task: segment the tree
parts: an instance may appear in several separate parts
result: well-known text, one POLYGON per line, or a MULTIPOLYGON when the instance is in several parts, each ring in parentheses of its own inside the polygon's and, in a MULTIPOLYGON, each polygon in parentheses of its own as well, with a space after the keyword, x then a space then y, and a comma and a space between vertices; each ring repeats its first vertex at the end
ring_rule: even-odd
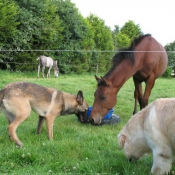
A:
POLYGON ((116 36, 117 46, 120 48, 125 48, 129 47, 129 46, 133 40, 134 39, 140 35, 141 34, 142 34, 140 27, 137 23, 137 26, 133 21, 129 20, 130 21, 126 22, 119 32, 118 32, 116 36))
MULTIPOLYGON (((61 43, 62 36, 60 34, 63 29, 61 25, 61 21, 56 13, 57 7, 56 7, 48 0, 43 0, 39 1, 31 0, 25 1, 21 0, 17 0, 17 2, 19 6, 19 10, 18 21, 20 21, 20 25, 18 27, 19 32, 16 38, 20 38, 18 42, 22 45, 18 46, 22 49, 44 49, 48 50, 50 49, 54 49, 53 47, 57 44, 61 43)), ((16 42, 15 45, 17 44, 16 42)))
POLYGON ((93 41, 91 38, 92 33, 91 33, 89 24, 88 23, 78 11, 78 10, 75 6, 75 4, 71 3, 70 0, 59 0, 57 1, 52 1, 57 7, 57 13, 62 21, 63 30, 61 33, 62 37, 63 35, 63 40, 61 44, 57 47, 61 50, 65 50, 62 52, 58 52, 54 54, 58 55, 60 68, 62 73, 75 72, 77 73, 86 72, 89 70, 89 63, 91 55, 89 53, 85 52, 81 52, 81 50, 88 50, 93 48, 93 41))
POLYGON ((0 10, 1 14, 0 23, 0 51, 1 49, 0 56, 0 68, 2 68, 3 69, 8 67, 9 66, 8 63, 5 62, 6 59, 10 59, 9 54, 11 54, 11 52, 7 52, 4 50, 9 50, 7 49, 11 48, 11 45, 13 38, 15 35, 17 31, 17 27, 19 24, 20 23, 15 20, 18 13, 18 8, 16 4, 15 3, 8 0, 2 0, 4 1, 0 1, 0 10))
MULTIPOLYGON (((4 61, 9 62, 19 62, 22 64, 11 64, 11 69, 16 70, 18 69, 23 70, 29 70, 33 69, 33 63, 37 65, 36 59, 40 54, 44 54, 49 55, 53 54, 46 51, 40 52, 30 52, 30 50, 49 50, 55 49, 57 45, 61 44, 62 37, 60 34, 63 29, 61 25, 61 21, 56 13, 57 8, 52 4, 50 0, 43 0, 39 1, 31 0, 26 1, 20 0, 16 0, 15 4, 17 4, 16 7, 18 7, 17 12, 13 21, 15 21, 19 24, 16 26, 16 31, 12 38, 8 41, 10 44, 6 43, 3 47, 3 49, 8 50, 15 50, 9 53, 6 52, 6 57, 3 58, 4 61), (27 65, 21 63, 28 62, 31 63, 27 65), (29 50, 28 52, 23 52, 20 50, 29 50)), ((12 10, 7 9, 11 12, 12 10)))
POLYGON ((128 37, 129 36, 124 33, 120 32, 116 35, 117 47, 120 48, 126 48, 130 46, 131 42, 130 38, 128 37))
MULTIPOLYGON (((65 73, 74 72, 79 73, 91 71, 94 64, 98 64, 101 69, 100 71, 104 71, 109 68, 114 48, 114 43, 111 29, 105 25, 103 20, 93 15, 88 18, 83 18, 83 17, 73 3, 69 0, 42 0, 38 1, 34 0, 12 0, 10 1, 4 0, 0 4, 1 13, 4 15, 0 20, 0 32, 1 36, 0 43, 0 49, 6 51, 0 55, 0 61, 9 63, 8 67, 12 70, 28 71, 35 70, 37 62, 36 59, 40 54, 50 56, 58 60, 58 63, 61 73, 65 73)), ((0 65, 0 67, 7 68, 0 65)))
POLYGON ((0 47, 6 43, 8 39, 11 39, 15 34, 17 30, 16 29, 17 25, 19 24, 15 19, 16 16, 18 12, 18 9, 14 2, 12 2, 8 0, 2 0, 4 1, 0 1, 0 9, 1 13, 0 24, 0 47))
POLYGON ((171 43, 170 43, 165 46, 165 50, 167 51, 168 57, 168 66, 172 68, 175 74, 175 41, 171 43))
POLYGON ((120 27, 117 25, 113 26, 115 27, 113 31, 112 30, 112 35, 114 44, 115 50, 118 50, 117 43, 116 36, 119 32, 120 31, 120 27))
POLYGON ((91 28, 93 35, 94 33, 93 38, 95 45, 93 54, 92 59, 92 65, 94 65, 98 64, 101 72, 106 71, 110 66, 111 60, 112 54, 113 56, 114 47, 112 35, 112 32, 109 27, 106 26, 103 20, 96 16, 92 14, 86 19, 88 20, 90 25, 91 25, 91 28), (110 51, 112 52, 109 52, 110 51))

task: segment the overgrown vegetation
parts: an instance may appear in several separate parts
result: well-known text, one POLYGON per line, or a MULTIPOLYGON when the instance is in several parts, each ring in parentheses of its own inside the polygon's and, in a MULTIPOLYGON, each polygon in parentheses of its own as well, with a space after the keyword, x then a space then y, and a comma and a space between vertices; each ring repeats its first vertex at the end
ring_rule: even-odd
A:
MULTIPOLYGON (((3 69, 26 71, 34 71, 32 64, 36 64, 36 58, 41 55, 44 55, 52 57, 57 60, 61 73, 68 73, 73 72, 79 74, 83 72, 91 72, 93 68, 98 65, 101 70, 99 71, 106 71, 109 67, 113 55, 115 51, 121 45, 119 40, 123 39, 119 37, 118 44, 116 41, 117 30, 112 31, 107 25, 106 27, 104 20, 92 14, 85 18, 81 15, 75 5, 69 0, 42 0, 38 1, 32 0, 4 0, 0 2, 0 10, 3 18, 0 19, 0 32, 1 36, 0 41, 0 68, 3 69)), ((134 24, 135 23, 131 21, 122 27, 122 33, 130 35, 130 30, 132 33, 132 38, 136 37, 141 30, 139 26, 134 24)), ((129 36, 129 42, 127 39, 127 44, 131 41, 131 36, 129 36)), ((122 46, 126 47, 127 46, 122 43, 122 46)))
POLYGON ((171 43, 170 43, 165 46, 165 50, 167 51, 168 57, 168 64, 170 68, 169 69, 173 70, 174 74, 174 78, 175 76, 175 41, 171 43))
MULTIPOLYGON (((0 3, 0 9, 2 18, 0 20, 0 68, 16 71, 34 71, 35 69, 33 65, 37 63, 36 58, 41 55, 44 55, 52 57, 58 61, 60 72, 65 74, 73 72, 79 74, 86 72, 92 72, 98 66, 101 72, 109 69, 112 58, 115 52, 122 48, 127 48, 135 37, 137 37, 144 32, 139 25, 130 20, 126 21, 123 26, 118 26, 116 23, 114 30, 105 25, 105 21, 94 14, 90 14, 88 17, 84 18, 71 0, 40 0, 39 2, 34 0, 2 0, 0 3)), ((166 44, 165 48, 168 52, 169 60, 169 65, 174 71, 174 52, 175 48, 173 43, 166 44)))
MULTIPOLYGON (((149 175, 152 164, 152 156, 150 155, 141 159, 134 163, 130 163, 123 154, 123 151, 119 151, 116 137, 123 125, 125 125, 132 113, 134 104, 133 94, 134 86, 131 78, 129 79, 120 90, 118 94, 118 102, 114 109, 114 113, 118 114, 121 118, 121 123, 113 126, 93 126, 89 124, 83 124, 79 123, 75 115, 61 116, 56 119, 54 125, 54 140, 52 141, 47 140, 45 125, 41 134, 42 135, 35 135, 38 117, 33 111, 30 117, 19 126, 17 132, 19 137, 25 146, 19 149, 15 147, 14 143, 9 140, 7 128, 8 124, 4 115, 0 112, 0 121, 1 125, 0 130, 0 148, 1 152, 0 157, 0 173, 9 175, 16 174, 48 174, 75 175, 79 174, 102 175, 129 175, 133 174, 138 175, 149 175)), ((83 90, 85 99, 91 106, 93 103, 93 95, 96 88, 96 82, 93 74, 89 74, 77 75, 73 74, 65 75, 61 74, 59 78, 41 79, 43 78, 37 79, 36 72, 25 73, 4 71, 0 70, 1 79, 0 84, 0 90, 8 83, 19 81, 26 81, 36 83, 44 86, 53 87, 72 94, 77 94, 78 90, 83 90)), ((156 82, 149 100, 149 102, 161 97, 175 97, 174 85, 175 79, 169 79, 159 78, 156 82)), ((174 166, 172 170, 175 170, 174 166)))

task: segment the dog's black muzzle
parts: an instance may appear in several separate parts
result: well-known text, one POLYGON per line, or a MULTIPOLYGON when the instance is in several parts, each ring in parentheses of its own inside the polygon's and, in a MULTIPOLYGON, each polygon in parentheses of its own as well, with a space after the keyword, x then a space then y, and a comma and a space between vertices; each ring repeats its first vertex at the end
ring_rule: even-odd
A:
POLYGON ((82 123, 90 123, 90 119, 87 114, 87 110, 86 112, 80 112, 77 114, 76 114, 78 118, 78 120, 82 123))

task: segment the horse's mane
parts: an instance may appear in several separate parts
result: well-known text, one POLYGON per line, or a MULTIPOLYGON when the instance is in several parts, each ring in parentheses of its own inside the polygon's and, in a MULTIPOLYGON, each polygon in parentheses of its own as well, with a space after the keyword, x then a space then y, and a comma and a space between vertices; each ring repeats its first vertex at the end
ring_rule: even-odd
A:
POLYGON ((123 49, 119 50, 119 52, 118 53, 114 55, 113 60, 112 59, 113 64, 110 70, 105 74, 104 78, 108 78, 118 65, 123 61, 127 59, 127 60, 131 60, 130 61, 133 66, 135 62, 134 52, 133 52, 135 48, 145 37, 150 36, 152 35, 148 34, 145 34, 147 35, 141 35, 137 38, 134 39, 131 44, 130 47, 123 49))

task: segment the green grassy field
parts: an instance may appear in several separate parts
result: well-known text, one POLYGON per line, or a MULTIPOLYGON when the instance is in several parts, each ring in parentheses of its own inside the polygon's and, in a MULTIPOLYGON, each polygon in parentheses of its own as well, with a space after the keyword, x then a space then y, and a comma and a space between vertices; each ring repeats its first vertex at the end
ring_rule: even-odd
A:
MULTIPOLYGON (((54 140, 52 141, 47 140, 45 124, 41 135, 35 135, 38 119, 37 115, 33 111, 29 118, 18 127, 17 133, 24 146, 21 148, 16 148, 14 143, 9 140, 7 128, 8 124, 4 115, 0 112, 0 120, 1 124, 0 131, 0 174, 59 174, 73 175, 79 174, 102 175, 146 175, 150 174, 150 170, 152 165, 152 155, 145 157, 134 163, 129 163, 124 155, 123 151, 119 150, 116 137, 122 127, 128 120, 130 118, 133 111, 134 103, 133 94, 134 86, 131 78, 129 79, 120 90, 118 94, 118 102, 114 109, 114 113, 118 114, 121 118, 121 123, 113 126, 93 126, 90 124, 83 124, 79 123, 75 115, 61 116, 56 119, 54 125, 54 140)), ((15 72, 11 73, 7 71, 0 71, 0 89, 9 83, 19 81, 26 81, 49 87, 53 87, 72 94, 77 94, 78 90, 82 90, 84 92, 84 96, 90 107, 93 103, 93 95, 96 88, 96 82, 93 74, 75 75, 60 75, 58 79, 53 78, 47 79, 37 79, 36 73, 20 73, 15 72)), ((175 97, 175 79, 165 79, 161 78, 156 81, 155 86, 150 97, 149 102, 161 97, 175 97)), ((175 169, 173 166, 173 172, 175 169)))

